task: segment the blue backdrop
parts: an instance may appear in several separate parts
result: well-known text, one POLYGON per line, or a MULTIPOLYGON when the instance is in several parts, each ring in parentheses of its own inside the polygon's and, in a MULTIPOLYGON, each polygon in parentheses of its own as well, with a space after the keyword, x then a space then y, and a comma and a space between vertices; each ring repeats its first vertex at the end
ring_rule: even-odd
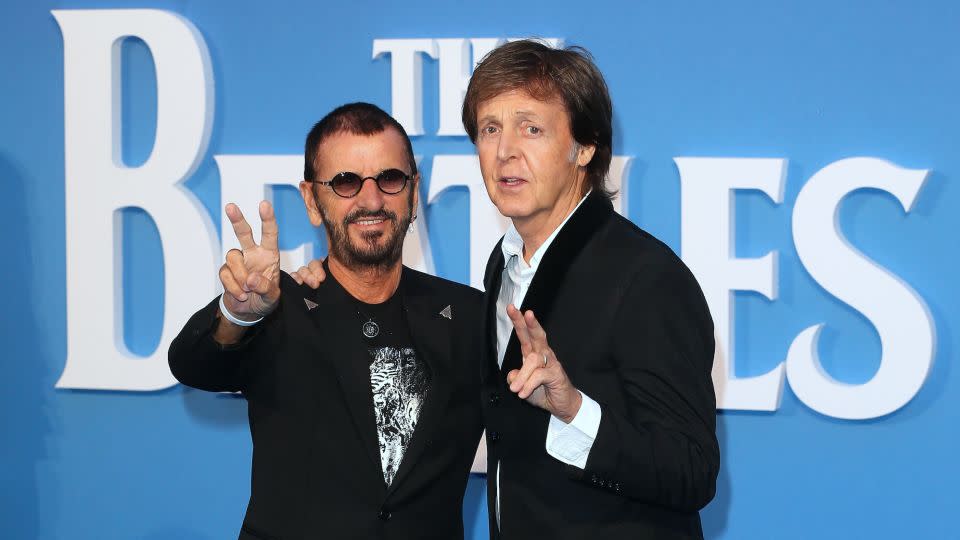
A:
MULTIPOLYGON (((839 380, 856 385, 870 379, 880 363, 880 339, 868 320, 818 286, 801 265, 791 237, 791 204, 812 174, 836 160, 853 156, 875 156, 905 167, 932 171, 910 214, 881 190, 860 191, 844 200, 838 220, 850 242, 915 289, 929 308, 937 333, 935 360, 927 381, 910 403, 892 414, 867 421, 838 420, 815 412, 796 399, 786 384, 780 408, 773 412, 718 411, 718 431, 723 458, 716 499, 701 513, 710 538, 957 538, 947 514, 957 508, 960 379, 953 364, 956 352, 960 207, 960 7, 946 0, 923 2, 589 2, 346 2, 44 1, 3 3, 0 33, 0 218, 4 235, 0 276, 7 308, 0 309, 0 394, 3 536, 7 538, 134 539, 210 539, 235 536, 249 493, 250 446, 244 400, 177 387, 149 393, 55 389, 67 354, 64 163, 64 41, 50 10, 147 7, 173 11, 195 24, 210 52, 216 100, 210 144, 187 185, 200 198, 215 224, 220 222, 219 177, 214 154, 299 154, 309 126, 337 104, 361 99, 391 108, 391 58, 370 55, 374 38, 551 36, 589 48, 608 80, 616 110, 615 154, 636 157, 627 177, 629 217, 680 252, 680 183, 674 156, 772 157, 789 159, 783 204, 751 192, 737 195, 736 255, 746 257, 779 250, 779 296, 774 302, 752 293, 735 294, 737 376, 761 375, 783 360, 793 338, 809 325, 826 322, 820 353, 825 367, 839 380)), ((147 213, 131 209, 123 214, 123 339, 134 353, 150 354, 160 339, 164 285, 159 237, 147 213)), ((157 120, 152 53, 143 42, 129 39, 122 48, 122 153, 127 164, 141 164, 149 154, 157 120)), ((437 274, 468 283, 468 191, 458 188, 447 191, 427 210, 437 274)), ((423 60, 423 132, 413 140, 428 172, 432 156, 473 152, 466 137, 437 136, 438 61, 423 60)), ((280 189, 274 194, 281 222, 281 247, 293 247, 313 237, 294 189, 280 189)), ((486 538, 483 477, 471 477, 464 510, 469 538, 486 538)))

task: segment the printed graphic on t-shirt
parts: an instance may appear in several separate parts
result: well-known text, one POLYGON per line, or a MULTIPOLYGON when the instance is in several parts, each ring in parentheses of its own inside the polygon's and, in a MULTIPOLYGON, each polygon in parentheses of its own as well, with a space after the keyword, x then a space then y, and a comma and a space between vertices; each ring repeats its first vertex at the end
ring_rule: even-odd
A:
POLYGON ((369 349, 373 360, 370 366, 371 383, 383 474, 387 485, 391 484, 414 432, 422 406, 430 384, 430 374, 425 364, 417 358, 415 351, 411 348, 382 347, 369 349))

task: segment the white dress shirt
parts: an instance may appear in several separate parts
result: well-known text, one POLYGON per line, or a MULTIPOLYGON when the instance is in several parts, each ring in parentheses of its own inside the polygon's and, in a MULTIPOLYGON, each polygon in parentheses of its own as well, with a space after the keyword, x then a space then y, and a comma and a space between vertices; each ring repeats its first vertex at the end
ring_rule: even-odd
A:
MULTIPOLYGON (((506 232, 501 245, 505 261, 497 303, 497 341, 498 363, 502 366, 505 352, 514 327, 506 311, 507 305, 512 304, 519 309, 534 277, 541 261, 558 233, 587 197, 585 195, 575 208, 551 234, 532 256, 529 264, 523 259, 523 240, 512 223, 506 232)), ((582 405, 569 425, 555 416, 550 417, 545 444, 546 453, 562 462, 584 469, 601 421, 601 409, 598 403, 581 392, 582 405)), ((497 473, 497 521, 499 526, 499 489, 500 467, 498 462, 497 473)), ((565 359, 557 358, 561 363, 565 359)))

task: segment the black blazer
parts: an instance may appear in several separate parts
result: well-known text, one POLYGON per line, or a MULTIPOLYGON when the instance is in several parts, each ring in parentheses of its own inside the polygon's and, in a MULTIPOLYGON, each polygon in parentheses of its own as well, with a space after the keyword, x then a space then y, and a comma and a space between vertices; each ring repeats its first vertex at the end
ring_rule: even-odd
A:
POLYGON ((471 288, 404 268, 399 286, 413 344, 432 370, 432 381, 413 436, 392 485, 387 489, 382 473, 368 368, 370 361, 361 333, 356 304, 339 285, 328 281, 315 290, 299 285, 282 273, 280 307, 236 345, 221 348, 210 336, 216 323, 216 300, 193 316, 169 348, 169 363, 174 376, 184 384, 207 391, 241 391, 246 399, 253 446, 251 494, 239 539, 450 539, 463 537, 462 506, 466 482, 482 429, 479 398, 481 292, 471 288), (451 320, 439 314, 449 304, 451 320), (310 310, 305 300, 318 305, 310 310))
POLYGON ((532 309, 547 333, 547 339, 575 386, 602 406, 602 419, 584 471, 558 461, 544 450, 549 414, 518 399, 505 385, 506 372, 520 367, 521 354, 515 333, 510 336, 502 369, 497 367, 495 313, 504 260, 499 243, 489 259, 485 275, 487 359, 483 375, 484 418, 487 430, 488 466, 488 496, 491 537, 508 540, 532 538, 571 539, 678 539, 703 538, 698 511, 713 498, 719 466, 719 448, 715 433, 715 397, 711 377, 714 343, 712 320, 700 288, 691 273, 669 248, 615 212, 607 200, 595 193, 590 195, 562 228, 542 260, 520 309, 532 309), (500 531, 495 520, 497 463, 500 467, 500 531))

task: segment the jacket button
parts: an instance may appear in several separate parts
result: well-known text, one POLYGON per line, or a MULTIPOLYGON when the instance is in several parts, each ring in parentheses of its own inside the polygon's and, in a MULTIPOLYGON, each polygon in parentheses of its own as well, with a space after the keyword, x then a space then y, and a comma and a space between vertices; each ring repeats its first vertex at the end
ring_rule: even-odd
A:
POLYGON ((497 443, 500 439, 500 435, 498 432, 494 431, 489 434, 490 442, 493 443, 497 443))
POLYGON ((495 393, 492 393, 489 398, 489 404, 492 406, 496 406, 499 404, 500 398, 499 394, 495 393))
POLYGON ((387 509, 381 509, 378 515, 379 519, 383 520, 384 521, 388 521, 391 519, 392 515, 387 509))

